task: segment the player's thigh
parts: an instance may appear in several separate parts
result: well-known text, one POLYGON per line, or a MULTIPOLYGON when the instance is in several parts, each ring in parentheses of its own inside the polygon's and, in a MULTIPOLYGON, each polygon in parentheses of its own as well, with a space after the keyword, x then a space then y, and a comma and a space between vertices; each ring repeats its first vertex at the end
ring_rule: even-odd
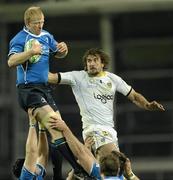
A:
POLYGON ((59 119, 62 119, 61 115, 59 111, 56 111, 56 113, 59 119))
POLYGON ((54 129, 50 128, 49 124, 49 120, 52 118, 58 120, 62 119, 61 118, 60 113, 55 112, 49 105, 45 105, 45 106, 40 107, 35 110, 34 113, 35 115, 36 113, 36 119, 41 123, 44 125, 51 135, 51 137, 53 140, 56 139, 63 137, 62 132, 61 132, 56 129, 54 129))

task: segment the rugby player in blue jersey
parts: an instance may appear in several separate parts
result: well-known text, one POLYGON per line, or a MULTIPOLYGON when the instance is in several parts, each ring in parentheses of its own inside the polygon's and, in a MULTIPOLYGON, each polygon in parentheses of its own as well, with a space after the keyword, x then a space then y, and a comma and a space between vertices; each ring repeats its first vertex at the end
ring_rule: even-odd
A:
POLYGON ((36 118, 36 120, 43 124, 48 130, 51 136, 51 141, 52 145, 60 151, 66 159, 70 162, 74 169, 80 168, 73 157, 63 136, 62 133, 57 130, 49 128, 47 124, 48 120, 52 118, 57 120, 61 118, 60 114, 54 101, 51 94, 51 90, 48 85, 49 59, 50 54, 52 54, 57 58, 62 58, 66 56, 68 52, 67 44, 63 42, 58 43, 51 34, 43 29, 44 21, 44 15, 40 7, 29 7, 24 14, 24 19, 25 25, 23 29, 14 36, 10 42, 9 48, 8 61, 8 67, 16 67, 17 73, 17 79, 16 83, 18 94, 18 98, 20 106, 27 112, 32 108, 33 110, 32 112, 36 118))

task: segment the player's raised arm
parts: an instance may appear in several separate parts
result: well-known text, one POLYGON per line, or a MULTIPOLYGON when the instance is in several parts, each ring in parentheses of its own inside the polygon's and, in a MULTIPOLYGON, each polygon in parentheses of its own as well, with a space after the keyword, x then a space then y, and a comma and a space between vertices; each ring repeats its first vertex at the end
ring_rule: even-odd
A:
POLYGON ((159 103, 155 101, 153 101, 149 102, 144 96, 137 92, 133 89, 132 90, 128 96, 129 99, 135 104, 139 107, 147 110, 153 111, 157 110, 161 111, 165 111, 164 106, 159 103))
POLYGON ((130 158, 127 158, 124 166, 124 175, 126 179, 124 180, 141 180, 133 173, 130 160, 128 159, 130 158))
POLYGON ((69 147, 73 153, 75 157, 79 160, 80 165, 85 169, 88 174, 92 173, 91 172, 91 169, 93 164, 96 160, 88 148, 77 139, 69 128, 64 121, 60 120, 61 121, 57 121, 53 119, 52 119, 50 120, 49 121, 49 125, 52 129, 55 128, 55 129, 57 128, 61 131, 66 139, 67 143, 68 143, 69 147))

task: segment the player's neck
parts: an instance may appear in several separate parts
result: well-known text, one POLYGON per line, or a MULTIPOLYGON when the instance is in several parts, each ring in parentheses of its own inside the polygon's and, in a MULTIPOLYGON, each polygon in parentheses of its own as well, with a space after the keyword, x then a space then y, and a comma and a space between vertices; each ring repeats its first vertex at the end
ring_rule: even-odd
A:
POLYGON ((89 74, 90 77, 101 77, 106 75, 106 72, 104 71, 102 71, 96 74, 89 74))

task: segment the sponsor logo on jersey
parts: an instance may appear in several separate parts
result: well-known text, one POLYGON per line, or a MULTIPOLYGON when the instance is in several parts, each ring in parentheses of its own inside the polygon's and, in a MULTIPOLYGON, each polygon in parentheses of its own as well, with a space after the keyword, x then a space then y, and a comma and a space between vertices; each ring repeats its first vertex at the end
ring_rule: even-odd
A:
POLYGON ((106 104, 108 100, 113 100, 113 95, 109 95, 105 94, 106 95, 96 94, 94 92, 94 98, 99 100, 104 104, 106 104))
POLYGON ((110 88, 112 88, 112 83, 110 82, 107 83, 108 88, 112 89, 110 88))

